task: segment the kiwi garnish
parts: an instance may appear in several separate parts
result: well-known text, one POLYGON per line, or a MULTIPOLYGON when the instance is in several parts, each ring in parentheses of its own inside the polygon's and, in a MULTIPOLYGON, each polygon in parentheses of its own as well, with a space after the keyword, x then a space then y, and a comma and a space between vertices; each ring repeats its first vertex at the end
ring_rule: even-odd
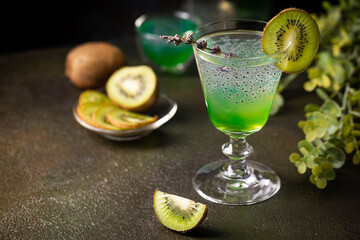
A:
POLYGON ((111 104, 104 104, 98 108, 92 115, 92 120, 94 124, 95 127, 103 129, 112 130, 124 130, 120 128, 113 125, 107 121, 107 114, 111 111, 118 108, 115 105, 111 104))
POLYGON ((284 72, 290 73, 301 72, 305 70, 311 63, 318 49, 320 38, 320 34, 318 26, 315 20, 304 10, 294 8, 290 8, 282 11, 268 22, 263 31, 262 44, 263 50, 265 54, 270 55, 280 53, 279 58, 275 65, 284 72))
POLYGON ((130 111, 141 112, 147 111, 149 109, 154 105, 157 99, 158 95, 158 81, 156 76, 153 70, 147 66, 143 65, 141 66, 123 67, 112 74, 106 84, 106 88, 107 94, 111 101, 122 108, 130 111))
POLYGON ((177 231, 181 232, 185 232, 194 228, 200 224, 204 220, 207 215, 207 205, 199 203, 186 198, 171 194, 166 193, 156 190, 154 194, 154 209, 157 216, 160 222, 168 228, 177 231))
POLYGON ((105 102, 109 103, 111 102, 109 98, 104 94, 98 91, 89 89, 84 91, 80 94, 79 100, 79 104, 81 105, 89 102, 96 103, 100 102, 105 103, 105 102))
POLYGON ((152 117, 141 114, 131 112, 121 109, 118 108, 111 111, 107 114, 107 121, 115 126, 116 126, 123 129, 132 129, 144 127, 156 121, 158 118, 156 115, 152 117))

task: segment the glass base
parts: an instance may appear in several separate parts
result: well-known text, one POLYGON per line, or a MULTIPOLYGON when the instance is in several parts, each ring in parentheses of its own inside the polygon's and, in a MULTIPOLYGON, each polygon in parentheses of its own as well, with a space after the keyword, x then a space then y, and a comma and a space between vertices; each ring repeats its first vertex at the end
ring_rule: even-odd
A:
POLYGON ((196 191, 204 198, 213 202, 228 205, 249 205, 265 201, 277 193, 280 188, 280 178, 272 169, 258 162, 246 160, 245 164, 247 165, 250 174, 244 178, 233 178, 223 175, 221 170, 230 160, 220 160, 222 161, 213 162, 201 168, 196 174, 193 179, 193 185, 196 191))

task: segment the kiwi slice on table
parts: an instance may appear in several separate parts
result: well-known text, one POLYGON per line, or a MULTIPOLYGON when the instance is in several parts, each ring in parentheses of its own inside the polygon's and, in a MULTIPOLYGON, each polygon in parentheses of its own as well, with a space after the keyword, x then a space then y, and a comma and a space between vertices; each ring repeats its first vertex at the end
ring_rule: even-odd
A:
POLYGON ((158 97, 158 81, 156 76, 154 72, 150 67, 143 65, 139 66, 123 67, 112 74, 106 84, 106 88, 107 94, 113 103, 119 106, 124 109, 131 111, 139 112, 143 112, 151 108, 155 104, 158 97))
POLYGON ((83 91, 80 95, 79 100, 79 104, 81 105, 85 103, 92 102, 106 102, 110 103, 111 102, 109 98, 104 94, 95 90, 88 89, 88 90, 83 91))
POLYGON ((159 118, 155 115, 154 117, 147 116, 142 114, 130 112, 122 109, 114 109, 107 114, 107 118, 108 122, 114 125, 123 129, 131 129, 140 128, 148 125, 156 121, 159 118))
POLYGON ((194 228, 200 224, 204 220, 207 215, 207 206, 203 204, 196 202, 186 198, 171 194, 166 193, 156 190, 154 194, 154 209, 157 216, 160 222, 168 228, 177 231, 184 232, 194 228))
POLYGON ((318 26, 315 20, 304 10, 294 8, 290 8, 282 11, 267 23, 263 31, 262 44, 263 50, 265 54, 270 55, 277 53, 279 53, 279 60, 274 64, 284 72, 291 73, 300 72, 306 69, 311 63, 318 49, 320 38, 320 34, 318 26))
POLYGON ((98 108, 92 115, 92 121, 94 122, 94 126, 98 128, 110 130, 124 130, 120 128, 113 125, 107 121, 107 114, 111 111, 118 108, 115 105, 111 104, 104 104, 98 108))

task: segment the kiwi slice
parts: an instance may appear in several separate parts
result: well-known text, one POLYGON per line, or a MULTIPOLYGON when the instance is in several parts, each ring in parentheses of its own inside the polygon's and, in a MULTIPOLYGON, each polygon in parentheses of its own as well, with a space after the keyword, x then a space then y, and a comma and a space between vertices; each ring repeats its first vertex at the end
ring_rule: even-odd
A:
POLYGON ((204 220, 207 215, 207 206, 203 204, 175 195, 166 193, 156 190, 154 194, 154 209, 157 216, 160 222, 168 228, 177 231, 184 232, 194 228, 200 224, 204 220))
POLYGON ((274 64, 284 72, 290 73, 301 72, 305 70, 311 63, 319 47, 320 35, 318 26, 315 20, 304 10, 293 8, 289 8, 282 11, 268 22, 263 31, 262 44, 263 50, 265 54, 270 55, 277 53, 281 53, 279 56, 279 60, 274 64))
POLYGON ((148 125, 156 121, 159 118, 155 115, 154 117, 147 116, 142 114, 130 112, 122 109, 114 109, 107 114, 107 119, 109 123, 113 124, 113 125, 123 129, 131 129, 140 128, 148 125))
POLYGON ((112 74, 106 84, 106 89, 108 96, 112 102, 122 108, 130 111, 143 112, 151 108, 156 102, 158 95, 158 81, 156 76, 153 70, 147 66, 143 65, 141 66, 123 67, 112 74))
POLYGON ((81 105, 85 103, 92 102, 106 102, 110 103, 111 102, 109 98, 104 94, 100 92, 93 90, 89 90, 91 89, 87 90, 86 90, 81 93, 79 99, 79 104, 81 105))
POLYGON ((78 105, 77 109, 77 113, 80 118, 87 123, 93 126, 95 126, 95 125, 92 118, 93 113, 99 109, 103 104, 104 103, 89 102, 88 102, 78 105))
POLYGON ((107 114, 111 111, 118 108, 115 105, 111 104, 104 104, 98 108, 92 115, 92 121, 94 122, 94 126, 98 128, 110 130, 124 130, 120 128, 113 125, 107 121, 107 114))

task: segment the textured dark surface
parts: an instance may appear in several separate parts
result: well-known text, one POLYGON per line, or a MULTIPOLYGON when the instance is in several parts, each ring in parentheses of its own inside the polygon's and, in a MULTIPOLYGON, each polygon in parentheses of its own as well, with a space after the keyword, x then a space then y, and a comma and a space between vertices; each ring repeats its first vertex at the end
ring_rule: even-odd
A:
MULTIPOLYGON (((64 75, 64 64, 65 56, 72 46, 66 46, 46 50, 0 55, 0 239, 242 239, 360 239, 360 168, 347 164, 338 171, 336 179, 324 190, 319 190, 308 181, 308 174, 299 175, 294 166, 288 159, 290 153, 297 151, 297 142, 303 138, 303 134, 297 127, 297 122, 304 118, 303 105, 311 100, 316 101, 316 97, 301 90, 302 80, 289 86, 285 93, 285 105, 279 114, 270 118, 264 129, 247 138, 256 151, 255 158, 271 167, 281 176, 282 186, 278 194, 268 201, 250 206, 225 206, 212 203, 201 198, 192 187, 191 178, 199 168, 209 162, 224 157, 221 152, 221 146, 228 138, 212 126, 208 118, 195 66, 186 74, 179 76, 159 74, 161 90, 166 92, 179 103, 178 112, 172 120, 151 134, 139 140, 128 142, 114 142, 90 132, 80 126, 73 118, 71 109, 81 91, 72 86, 64 75), (156 188, 208 204, 209 210, 207 219, 194 231, 184 234, 178 234, 163 227, 157 220, 152 207, 153 192, 156 188)), ((117 43, 126 53, 129 65, 141 64, 133 44, 117 43)))

